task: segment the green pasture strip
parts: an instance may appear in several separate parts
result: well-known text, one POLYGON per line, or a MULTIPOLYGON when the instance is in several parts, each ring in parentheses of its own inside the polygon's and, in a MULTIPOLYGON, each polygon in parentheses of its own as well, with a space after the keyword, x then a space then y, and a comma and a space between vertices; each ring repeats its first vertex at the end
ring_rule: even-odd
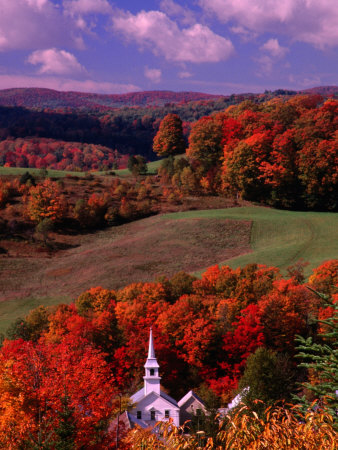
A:
MULTIPOLYGON (((31 173, 33 175, 39 176, 41 172, 41 169, 33 168, 10 167, 6 167, 0 166, 0 175, 21 175, 27 172, 31 173)), ((69 171, 64 171, 49 169, 47 169, 47 176, 53 177, 60 178, 64 177, 68 175, 81 177, 85 176, 85 172, 69 171)))
MULTIPOLYGON (((0 166, 0 175, 21 175, 27 172, 39 176, 41 169, 35 168, 8 167, 7 167, 0 166)), ((73 171, 64 171, 51 169, 47 169, 48 176, 53 177, 64 177, 67 175, 82 177, 85 176, 87 172, 73 171)), ((127 169, 119 169, 113 170, 114 169, 106 171, 98 171, 88 172, 97 176, 110 176, 108 172, 114 172, 115 175, 123 178, 132 176, 131 172, 127 169)), ((162 163, 163 159, 147 163, 148 170, 148 174, 151 175, 157 174, 157 172, 162 163)), ((182 155, 176 155, 174 159, 184 157, 186 156, 183 153, 182 155)))
MULTIPOLYGON (((131 172, 127 169, 119 169, 115 170, 112 170, 112 172, 114 172, 116 176, 123 177, 131 176, 132 175, 131 172)), ((105 173, 99 172, 97 172, 98 175, 102 175, 105 173)))
POLYGON ((0 333, 5 333, 10 325, 16 320, 19 318, 17 317, 23 318, 33 309, 38 307, 41 305, 45 306, 45 307, 57 305, 61 303, 65 303, 67 304, 71 303, 71 299, 69 297, 61 296, 59 297, 45 297, 36 299, 31 297, 4 301, 0 303, 0 333), (20 311, 20 314, 17 313, 20 311))
MULTIPOLYGON (((163 216, 163 218, 175 220, 179 219, 200 218, 247 220, 252 220, 252 227, 250 243, 253 252, 225 261, 214 262, 223 265, 228 265, 234 268, 251 263, 256 263, 279 267, 285 275, 286 268, 302 258, 309 263, 305 270, 306 275, 310 274, 313 268, 330 259, 338 258, 338 213, 303 212, 283 211, 260 207, 245 207, 220 210, 190 211, 163 216)), ((197 275, 201 275, 205 269, 198 272, 197 275)))

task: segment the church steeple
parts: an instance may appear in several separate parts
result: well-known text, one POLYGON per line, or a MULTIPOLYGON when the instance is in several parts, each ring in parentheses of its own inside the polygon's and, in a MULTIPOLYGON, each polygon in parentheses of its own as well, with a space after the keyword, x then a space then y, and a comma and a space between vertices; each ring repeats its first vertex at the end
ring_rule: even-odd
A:
POLYGON ((154 345, 153 341, 152 328, 150 328, 149 342, 148 355, 148 359, 156 359, 155 354, 154 345))
POLYGON ((161 377, 159 377, 159 371, 158 373, 159 366, 155 354, 154 344, 153 340, 152 329, 150 329, 149 342, 148 353, 148 357, 144 366, 145 367, 144 386, 144 395, 146 395, 153 391, 159 395, 160 395, 160 381, 161 377))

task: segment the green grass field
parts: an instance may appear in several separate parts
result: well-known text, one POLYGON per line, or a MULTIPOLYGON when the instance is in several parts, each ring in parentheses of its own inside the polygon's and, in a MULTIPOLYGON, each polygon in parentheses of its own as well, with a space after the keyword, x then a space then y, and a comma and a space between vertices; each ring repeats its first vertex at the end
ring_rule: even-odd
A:
POLYGON ((172 220, 182 218, 201 217, 249 220, 253 220, 250 243, 253 252, 225 261, 215 261, 215 263, 226 264, 234 268, 255 262, 262 264, 278 266, 284 274, 287 267, 302 258, 309 263, 305 271, 308 276, 314 267, 318 267, 323 261, 338 258, 338 214, 334 213, 306 212, 292 212, 260 207, 246 207, 244 208, 233 208, 224 210, 194 211, 172 214, 172 220))
MULTIPOLYGON (((6 167, 0 166, 0 175, 21 175, 27 171, 34 175, 39 175, 40 169, 32 168, 10 167, 6 167)), ((57 178, 58 177, 64 177, 67 175, 78 176, 80 177, 85 176, 85 172, 71 171, 63 171, 57 170, 47 169, 49 176, 57 178)), ((160 160, 147 163, 148 170, 148 174, 152 175, 156 174, 162 162, 162 158, 160 160)), ((131 172, 127 169, 119 169, 117 170, 112 170, 116 175, 123 178, 131 176, 131 172)), ((91 172, 95 175, 100 176, 105 176, 109 172, 101 171, 96 172, 91 172)), ((185 157, 183 155, 176 155, 175 158, 185 157)))
MULTIPOLYGON (((147 164, 148 170, 148 174, 151 175, 157 174, 157 172, 160 167, 162 163, 163 159, 158 160, 150 162, 147 164)), ((131 175, 130 171, 127 169, 120 169, 114 171, 117 176, 125 177, 131 175)), ((185 156, 186 155, 182 154, 181 155, 177 155, 176 154, 175 159, 185 157, 185 156)))
MULTIPOLYGON (((33 168, 10 167, 6 167, 0 166, 0 175, 14 175, 18 176, 23 174, 27 172, 31 173, 33 175, 37 175, 37 177, 40 173, 41 169, 33 168)), ((69 171, 64 171, 48 169, 47 171, 49 176, 57 178, 61 178, 66 176, 67 175, 77 176, 81 177, 85 176, 85 172, 69 171)))

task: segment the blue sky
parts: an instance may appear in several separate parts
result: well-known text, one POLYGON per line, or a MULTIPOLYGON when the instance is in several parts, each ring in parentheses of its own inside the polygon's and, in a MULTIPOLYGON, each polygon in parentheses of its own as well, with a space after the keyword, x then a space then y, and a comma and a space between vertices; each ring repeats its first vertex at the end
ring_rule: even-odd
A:
POLYGON ((266 89, 303 89, 315 86, 337 84, 338 54, 338 0, 148 0, 0 0, 0 88, 21 87, 46 87, 54 89, 106 93, 118 93, 146 90, 196 91, 223 94, 243 92, 262 92, 266 89))

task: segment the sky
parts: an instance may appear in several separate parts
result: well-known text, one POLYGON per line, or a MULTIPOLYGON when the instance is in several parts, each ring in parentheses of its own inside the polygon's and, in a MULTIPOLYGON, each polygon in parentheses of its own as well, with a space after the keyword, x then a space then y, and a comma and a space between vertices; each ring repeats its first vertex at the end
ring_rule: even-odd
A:
POLYGON ((338 61, 338 0, 80 0, 0 0, 0 89, 19 87, 42 87, 65 91, 108 93, 112 94, 148 90, 194 91, 225 95, 244 92, 262 92, 281 88, 299 90, 321 85, 337 85, 338 61))

